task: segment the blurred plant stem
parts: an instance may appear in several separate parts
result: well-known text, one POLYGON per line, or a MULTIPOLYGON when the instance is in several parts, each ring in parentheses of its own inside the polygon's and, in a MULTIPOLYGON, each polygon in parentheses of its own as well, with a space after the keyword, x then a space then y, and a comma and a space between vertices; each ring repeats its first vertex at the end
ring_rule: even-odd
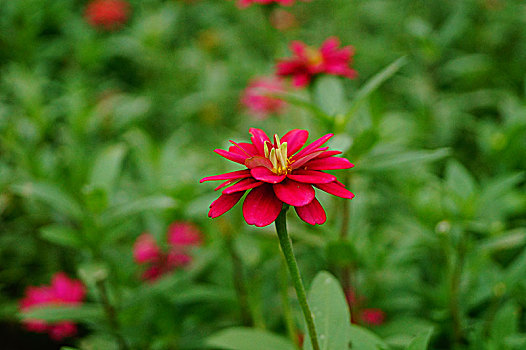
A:
POLYGON ((456 254, 452 263, 452 269, 450 291, 450 311, 452 319, 455 349, 464 340, 464 336, 460 303, 460 286, 462 273, 466 252, 466 242, 465 232, 462 231, 460 239, 455 250, 456 254))
MULTIPOLYGON (((344 200, 342 206, 342 226, 340 230, 340 239, 345 242, 349 236, 349 223, 351 216, 351 202, 348 200, 344 200)), ((347 266, 343 266, 340 270, 340 277, 342 285, 343 290, 346 296, 353 290, 352 283, 355 268, 354 265, 349 265, 347 266)), ((348 189, 351 183, 351 178, 348 173, 344 173, 342 180, 342 182, 348 189)), ((352 306, 349 302, 349 310, 352 315, 352 306)), ((356 292, 356 285, 354 288, 354 292, 356 292)))
POLYGON ((119 350, 128 350, 130 349, 127 344, 120 331, 119 323, 118 323, 116 311, 114 307, 111 303, 108 296, 106 285, 104 280, 100 280, 96 282, 97 289, 99 293, 100 300, 103 306, 107 318, 113 334, 117 341, 119 345, 119 350))
POLYGON ((225 243, 232 262, 233 274, 233 282, 239 303, 241 321, 244 326, 254 326, 254 319, 251 313, 248 297, 247 287, 246 287, 243 269, 243 264, 241 259, 235 248, 232 235, 230 234, 231 230, 230 224, 227 221, 223 230, 223 235, 225 239, 225 243))
POLYGON ((294 344, 297 349, 299 350, 300 346, 297 335, 297 329, 296 329, 292 313, 289 296, 288 295, 289 282, 288 277, 287 267, 286 262, 282 258, 280 266, 280 283, 281 295, 283 310, 283 314, 285 323, 289 337, 294 344))
POLYGON ((286 219, 286 214, 289 206, 285 204, 275 222, 276 229, 281 247, 290 275, 295 288, 299 303, 301 307, 307 326, 313 350, 320 350, 318 339, 312 313, 308 303, 305 289, 301 277, 297 262, 292 249, 292 242, 287 230, 286 219))

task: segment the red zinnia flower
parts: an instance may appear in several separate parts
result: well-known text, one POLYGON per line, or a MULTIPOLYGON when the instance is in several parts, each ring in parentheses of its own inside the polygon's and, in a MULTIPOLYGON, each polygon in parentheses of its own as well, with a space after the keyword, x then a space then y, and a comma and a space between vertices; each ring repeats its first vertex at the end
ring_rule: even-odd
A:
POLYGON ((283 82, 279 77, 272 76, 270 77, 263 77, 252 80, 244 92, 241 102, 246 106, 252 115, 259 119, 263 119, 267 117, 271 114, 278 114, 282 111, 286 104, 284 101, 272 95, 284 92, 285 88, 283 82))
POLYGON ((130 7, 128 2, 121 0, 94 0, 87 5, 85 12, 86 19, 92 26, 110 31, 120 28, 128 19, 130 11, 130 7))
POLYGON ((293 41, 290 45, 291 50, 296 56, 289 59, 282 59, 277 65, 277 74, 281 76, 292 76, 294 85, 298 87, 303 87, 309 84, 313 76, 324 74, 343 76, 352 79, 358 75, 355 70, 349 67, 352 62, 352 57, 354 54, 354 49, 349 45, 338 50, 340 43, 337 37, 330 37, 322 45, 320 49, 310 47, 299 41, 293 41))
MULTIPOLYGON (((26 289, 25 296, 20 302, 20 311, 26 312, 36 307, 51 305, 65 305, 72 306, 79 305, 85 297, 85 289, 83 285, 80 281, 68 278, 63 272, 54 274, 50 287, 46 285, 37 287, 31 286, 26 289)), ((55 323, 49 323, 45 321, 36 319, 31 319, 23 321, 27 329, 34 332, 47 332, 51 338, 58 341, 64 338, 72 336, 76 334, 77 330, 76 324, 70 321, 63 321, 55 323)))
POLYGON ((135 261, 139 264, 147 265, 147 268, 142 275, 142 279, 152 282, 164 275, 174 270, 188 265, 193 260, 188 250, 193 246, 200 246, 202 243, 201 232, 195 225, 185 222, 173 222, 168 229, 168 238, 169 248, 167 252, 163 251, 158 245, 152 234, 144 233, 138 237, 134 245, 133 252, 135 261))
POLYGON ((271 224, 278 216, 284 203, 294 206, 297 213, 301 219, 310 224, 323 224, 326 220, 326 213, 315 196, 314 187, 337 196, 350 199, 355 196, 341 183, 337 181, 336 177, 320 170, 346 169, 354 166, 347 159, 333 156, 343 153, 338 151, 327 151, 328 147, 320 147, 334 135, 326 135, 300 150, 308 138, 308 131, 295 129, 285 134, 281 139, 275 134, 273 144, 263 130, 250 128, 252 143, 238 143, 230 141, 233 145, 227 151, 216 148, 215 152, 232 161, 245 165, 248 169, 204 178, 200 181, 227 180, 215 189, 217 190, 232 185, 222 191, 222 195, 210 205, 209 217, 215 218, 230 210, 241 198, 246 191, 250 190, 243 204, 243 214, 247 223, 261 227, 271 224))

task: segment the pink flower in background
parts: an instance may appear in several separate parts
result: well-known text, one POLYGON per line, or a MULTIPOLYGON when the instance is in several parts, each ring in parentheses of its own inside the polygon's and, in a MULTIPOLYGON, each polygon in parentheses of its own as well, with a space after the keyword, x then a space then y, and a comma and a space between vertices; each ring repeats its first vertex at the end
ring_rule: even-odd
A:
POLYGON ((173 247, 178 248, 183 248, 189 246, 200 246, 202 243, 201 231, 193 224, 188 222, 174 222, 169 226, 168 231, 168 241, 173 247))
POLYGON ((119 28, 127 22, 130 12, 130 6, 128 2, 121 0, 94 0, 87 5, 85 12, 85 18, 93 27, 100 28, 109 31, 115 30, 119 28))
MULTIPOLYGON (((83 285, 80 281, 68 278, 63 272, 54 274, 50 287, 46 285, 37 287, 31 286, 26 289, 25 296, 20 302, 20 311, 27 312, 34 308, 38 307, 56 305, 62 305, 73 306, 81 304, 85 296, 85 289, 83 285)), ((75 335, 77 331, 76 324, 70 321, 63 321, 55 323, 49 323, 42 320, 34 319, 24 320, 24 324, 27 329, 34 332, 47 332, 53 340, 58 340, 75 335)))
POLYGON ((345 292, 345 296, 350 309, 351 315, 351 319, 352 323, 359 324, 363 324, 369 326, 377 326, 382 325, 385 321, 386 316, 384 311, 378 308, 362 308, 366 301, 366 298, 362 296, 356 296, 355 291, 351 288, 345 292))
POLYGON ((328 151, 328 147, 322 147, 334 134, 327 134, 302 149, 308 137, 308 131, 295 129, 285 134, 281 139, 276 134, 272 143, 263 130, 251 128, 251 143, 238 143, 230 141, 233 145, 228 150, 216 149, 216 153, 230 160, 244 165, 248 169, 203 178, 200 182, 209 181, 226 180, 214 190, 223 189, 220 197, 210 205, 209 217, 214 218, 222 215, 233 207, 249 189, 243 204, 243 216, 248 224, 260 227, 269 225, 276 220, 284 203, 293 206, 301 219, 310 224, 323 224, 326 220, 326 213, 315 196, 314 187, 339 197, 351 199, 355 196, 333 175, 321 170, 347 169, 354 166, 347 159, 334 156, 343 153, 339 151, 328 151))
POLYGON ((160 249, 157 244, 154 237, 150 234, 145 233, 138 237, 135 243, 133 252, 134 258, 138 263, 145 263, 158 261, 160 257, 161 253, 160 249))
POLYGON ((253 4, 260 4, 264 5, 273 4, 277 4, 285 6, 290 6, 294 4, 295 0, 238 0, 238 5, 243 8, 247 7, 253 4))
POLYGON ((283 82, 279 77, 271 76, 257 78, 251 81, 245 90, 243 95, 241 101, 252 115, 259 119, 264 119, 272 114, 280 114, 286 105, 284 101, 273 95, 285 92, 285 87, 283 82))
POLYGON ((293 84, 297 87, 302 87, 306 86, 311 82, 312 78, 320 74, 326 74, 346 77, 353 80, 357 75, 356 71, 350 67, 354 53, 354 49, 350 46, 337 49, 340 44, 339 39, 335 37, 331 37, 326 40, 319 49, 308 46, 302 42, 298 41, 293 41, 290 45, 290 50, 294 53, 294 57, 280 60, 277 65, 277 75, 282 76, 291 76, 293 79, 293 84))
POLYGON ((134 245, 133 252, 134 259, 138 264, 145 265, 146 269, 142 275, 142 279, 153 282, 160 277, 179 268, 186 266, 193 260, 190 254, 190 248, 202 245, 202 233, 195 225, 185 222, 174 222, 169 226, 167 234, 168 250, 164 251, 160 248, 152 234, 144 233, 138 237, 134 245))

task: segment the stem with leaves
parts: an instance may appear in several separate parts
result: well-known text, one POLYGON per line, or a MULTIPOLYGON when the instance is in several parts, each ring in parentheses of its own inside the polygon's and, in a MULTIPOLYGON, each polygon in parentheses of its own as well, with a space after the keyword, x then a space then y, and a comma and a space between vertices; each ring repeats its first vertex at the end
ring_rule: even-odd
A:
POLYGON ((292 249, 292 242, 287 230, 286 221, 286 214, 289 206, 285 204, 282 210, 275 222, 276 229, 281 247, 293 284, 295 288, 299 303, 303 313, 307 326, 313 350, 320 350, 313 315, 308 304, 306 293, 301 277, 297 262, 292 249))

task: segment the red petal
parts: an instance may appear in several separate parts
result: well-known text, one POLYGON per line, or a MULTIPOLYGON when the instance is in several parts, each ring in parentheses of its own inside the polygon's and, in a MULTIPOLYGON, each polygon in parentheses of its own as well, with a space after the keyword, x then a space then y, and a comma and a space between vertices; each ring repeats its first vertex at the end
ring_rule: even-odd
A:
POLYGON ((333 175, 329 174, 319 171, 306 170, 298 169, 291 174, 287 175, 288 178, 299 182, 315 184, 324 183, 329 183, 335 181, 336 177, 333 175))
POLYGON ((216 191, 233 183, 237 181, 239 179, 230 179, 232 180, 228 180, 224 182, 215 188, 214 191, 216 191))
POLYGON ((257 150, 256 149, 252 144, 246 143, 237 143, 231 140, 228 140, 235 146, 231 146, 229 149, 230 152, 235 153, 241 155, 245 157, 249 157, 253 156, 257 154, 257 150))
POLYGON ((323 43, 320 49, 320 52, 323 54, 327 54, 332 52, 333 51, 340 45, 339 40, 337 37, 330 37, 323 43))
POLYGON ((263 130, 254 128, 250 128, 248 132, 252 135, 251 139, 252 143, 255 147, 259 155, 265 156, 264 155, 264 145, 265 141, 270 141, 269 137, 266 134, 263 130))
POLYGON ((241 180, 234 185, 222 191, 223 194, 230 194, 236 192, 243 191, 263 185, 263 182, 257 181, 251 178, 241 180))
POLYGON ((319 159, 330 157, 336 155, 342 154, 343 152, 335 150, 330 150, 332 151, 326 151, 321 154, 316 158, 319 159))
POLYGON ((315 186, 320 189, 324 191, 339 197, 351 199, 354 197, 354 194, 348 190, 340 183, 336 181, 335 182, 324 184, 316 184, 315 186))
POLYGON ((264 167, 268 169, 272 169, 273 166, 270 160, 262 156, 253 156, 255 157, 247 158, 245 161, 245 165, 250 169, 257 167, 264 167))
POLYGON ((247 157, 246 155, 244 156, 234 153, 220 149, 215 149, 214 152, 232 161, 242 164, 244 164, 244 162, 247 157))
POLYGON ((276 220, 282 208, 282 203, 275 195, 270 185, 265 185, 253 189, 247 196, 243 204, 243 216, 248 224, 260 227, 267 226, 276 220))
POLYGON ((301 219, 306 222, 312 225, 321 224, 325 223, 326 219, 326 214, 323 208, 319 202, 315 197, 310 203, 304 206, 295 207, 296 212, 301 219))
POLYGON ((305 165, 307 169, 314 170, 325 170, 346 169, 351 168, 355 165, 349 162, 351 161, 344 158, 336 157, 330 157, 326 158, 316 159, 310 161, 305 165))
POLYGON ((206 177, 201 179, 200 182, 211 181, 223 180, 238 179, 249 177, 251 177, 250 172, 247 168, 246 170, 243 170, 231 172, 213 176, 206 177))
POLYGON ((292 163, 290 167, 291 167, 292 170, 300 168, 302 166, 311 160, 319 156, 324 151, 317 151, 304 156, 302 158, 298 159, 292 163))
POLYGON ((298 151, 305 143, 307 139, 309 134, 307 130, 294 129, 285 134, 281 139, 281 142, 287 142, 287 156, 289 157, 298 151))
POLYGON ((302 206, 306 205, 312 201, 315 196, 315 192, 311 185, 299 182, 292 180, 288 179, 280 183, 273 185, 274 192, 279 199, 284 202, 293 206, 302 206))
POLYGON ((293 157, 293 158, 297 159, 315 150, 326 142, 333 136, 335 136, 332 134, 328 134, 323 136, 306 147, 293 157))
POLYGON ((223 194, 210 205, 210 209, 208 215, 209 217, 214 218, 220 216, 232 208, 240 199, 243 196, 244 192, 236 192, 232 194, 223 194))
POLYGON ((275 184, 283 181, 286 177, 286 175, 277 175, 272 172, 272 171, 265 167, 258 167, 251 169, 251 175, 257 180, 269 183, 271 183, 275 184))

